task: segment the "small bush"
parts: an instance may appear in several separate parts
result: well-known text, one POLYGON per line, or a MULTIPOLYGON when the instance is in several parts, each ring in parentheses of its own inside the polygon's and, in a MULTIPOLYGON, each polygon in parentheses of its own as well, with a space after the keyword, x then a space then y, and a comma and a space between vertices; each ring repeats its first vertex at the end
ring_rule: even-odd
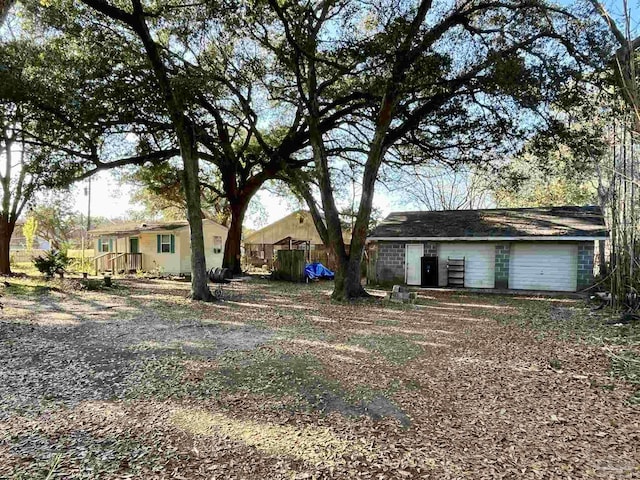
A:
POLYGON ((69 257, 69 264, 66 270, 67 271, 79 273, 90 272, 93 270, 94 266, 93 259, 91 258, 85 258, 84 263, 81 258, 75 258, 69 257))
POLYGON ((61 252, 52 250, 40 256, 36 257, 33 261, 35 267, 42 273, 48 277, 52 277, 57 273, 62 279, 69 264, 69 260, 65 254, 61 252))

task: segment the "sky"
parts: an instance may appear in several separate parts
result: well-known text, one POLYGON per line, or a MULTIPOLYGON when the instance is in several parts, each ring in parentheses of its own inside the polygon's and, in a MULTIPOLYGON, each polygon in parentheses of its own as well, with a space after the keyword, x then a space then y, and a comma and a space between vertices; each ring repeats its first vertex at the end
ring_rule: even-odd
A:
MULTIPOLYGON (((102 172, 91 178, 91 217, 105 217, 111 219, 125 218, 131 210, 142 210, 142 206, 132 203, 131 197, 133 193, 133 187, 121 183, 109 172, 102 172)), ((254 200, 263 203, 266 216, 258 225, 253 218, 246 218, 245 227, 254 229, 281 219, 293 211, 297 207, 288 204, 279 197, 262 188, 257 195, 254 200)), ((393 193, 388 192, 381 188, 374 196, 374 205, 382 211, 385 216, 393 210, 402 209, 402 204, 393 193)), ((70 192, 74 201, 74 209, 78 212, 86 215, 88 200, 85 192, 88 182, 84 181, 74 186, 70 192)))

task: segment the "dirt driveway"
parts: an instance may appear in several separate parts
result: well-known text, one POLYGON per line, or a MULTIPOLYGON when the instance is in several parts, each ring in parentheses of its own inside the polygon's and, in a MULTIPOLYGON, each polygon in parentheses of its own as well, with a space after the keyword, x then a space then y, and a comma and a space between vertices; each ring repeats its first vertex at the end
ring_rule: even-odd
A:
POLYGON ((0 478, 24 479, 47 478, 180 478, 185 479, 400 478, 467 479, 519 478, 640 478, 640 412, 633 384, 617 376, 639 358, 640 327, 606 326, 580 300, 421 291, 417 305, 392 305, 378 298, 356 304, 335 304, 329 299, 331 284, 296 285, 263 281, 240 282, 225 289, 225 302, 199 305, 185 299, 189 286, 181 282, 120 279, 110 291, 77 291, 72 282, 51 288, 38 281, 11 279, 5 293, 0 334, 0 478))

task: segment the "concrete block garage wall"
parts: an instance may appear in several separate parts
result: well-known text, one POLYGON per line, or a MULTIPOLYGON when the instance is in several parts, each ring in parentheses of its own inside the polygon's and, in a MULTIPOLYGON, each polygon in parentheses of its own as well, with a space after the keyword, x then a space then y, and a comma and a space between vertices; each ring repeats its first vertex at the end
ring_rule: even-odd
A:
POLYGON ((376 267, 378 283, 404 283, 405 279, 405 244, 398 242, 380 242, 378 245, 378 255, 376 267))
POLYGON ((424 256, 430 257, 434 257, 437 256, 437 243, 431 242, 428 242, 424 243, 424 256))
POLYGON ((501 243, 496 245, 495 256, 495 288, 501 288, 505 289, 508 288, 510 255, 510 243, 501 243))
POLYGON ((590 241, 588 242, 581 242, 578 244, 577 279, 577 287, 579 291, 592 285, 594 281, 593 273, 594 269, 594 259, 595 241, 590 241))
POLYGON ((378 253, 376 268, 377 278, 379 283, 386 283, 405 284, 405 247, 406 243, 422 243, 424 246, 424 256, 437 256, 437 244, 433 242, 406 242, 378 242, 378 253))
MULTIPOLYGON (((424 256, 437 256, 438 248, 438 242, 411 242, 400 241, 396 242, 378 242, 377 249, 376 277, 379 284, 405 284, 405 243, 422 243, 424 247, 424 256)), ((594 251, 595 243, 591 241, 584 241, 577 244, 577 273, 577 290, 584 289, 592 285, 594 280, 593 272, 594 268, 594 251)), ((495 244, 495 288, 509 288, 510 264, 511 257, 514 253, 513 246, 510 242, 500 242, 495 244)), ((539 247, 544 250, 546 244, 540 243, 539 247)))

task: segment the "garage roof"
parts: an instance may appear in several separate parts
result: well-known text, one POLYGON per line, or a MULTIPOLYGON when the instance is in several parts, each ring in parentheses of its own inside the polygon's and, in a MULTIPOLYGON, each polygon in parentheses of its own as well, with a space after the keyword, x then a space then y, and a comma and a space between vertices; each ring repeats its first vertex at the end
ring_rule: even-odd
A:
POLYGON ((601 209, 597 206, 564 206, 556 207, 467 210, 394 212, 389 215, 370 233, 369 240, 389 240, 412 239, 428 240, 463 239, 471 240, 512 239, 529 239, 568 240, 605 239, 608 234, 601 209))

